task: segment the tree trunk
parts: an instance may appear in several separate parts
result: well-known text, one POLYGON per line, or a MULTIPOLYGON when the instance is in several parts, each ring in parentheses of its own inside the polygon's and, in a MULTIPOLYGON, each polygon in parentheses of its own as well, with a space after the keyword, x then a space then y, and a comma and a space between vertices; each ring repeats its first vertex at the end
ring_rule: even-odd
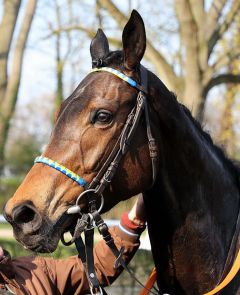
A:
MULTIPOLYGON (((65 62, 65 58, 67 58, 67 56, 64 58, 61 53, 61 49, 62 41, 61 43, 62 32, 59 32, 56 36, 56 76, 57 86, 55 95, 54 106, 54 118, 56 112, 59 108, 64 98, 63 91, 63 75, 65 62)), ((62 17, 60 8, 59 4, 57 0, 54 1, 57 24, 60 28, 62 25, 62 17)), ((68 1, 68 9, 70 10, 71 5, 71 1, 68 1)), ((70 48, 68 48, 69 50, 70 52, 70 48)))
POLYGON ((198 112, 202 99, 203 92, 202 77, 201 71, 205 69, 201 69, 207 65, 207 52, 204 37, 201 29, 200 28, 205 17, 203 7, 202 1, 195 2, 191 1, 195 4, 191 4, 188 0, 175 0, 175 7, 180 26, 181 41, 184 46, 185 50, 184 65, 184 93, 182 101, 192 112, 195 117, 198 112))
POLYGON ((221 122, 221 132, 219 138, 220 144, 224 146, 227 153, 229 156, 234 157, 236 153, 236 138, 234 130, 234 119, 233 112, 237 90, 237 89, 232 86, 234 85, 229 85, 227 92, 225 97, 224 106, 222 117, 223 118, 221 122))
POLYGON ((21 75, 22 65, 23 59, 23 55, 30 29, 36 6, 36 0, 28 0, 24 17, 21 26, 19 34, 17 38, 16 45, 14 50, 13 57, 11 72, 7 81, 7 85, 4 97, 2 102, 0 111, 1 115, 0 126, 0 173, 3 168, 4 164, 4 151, 6 143, 11 118, 14 112, 17 99, 21 75))
POLYGON ((58 110, 64 98, 63 91, 63 75, 64 63, 62 59, 61 60, 60 49, 60 36, 58 35, 57 37, 58 41, 57 39, 56 49, 57 53, 56 58, 56 73, 57 85, 55 101, 55 110, 58 110))
POLYGON ((0 105, 3 100, 7 85, 7 64, 9 52, 13 35, 14 30, 16 23, 21 2, 21 0, 14 0, 10 1, 6 0, 4 2, 4 8, 2 21, 0 25, 0 105))

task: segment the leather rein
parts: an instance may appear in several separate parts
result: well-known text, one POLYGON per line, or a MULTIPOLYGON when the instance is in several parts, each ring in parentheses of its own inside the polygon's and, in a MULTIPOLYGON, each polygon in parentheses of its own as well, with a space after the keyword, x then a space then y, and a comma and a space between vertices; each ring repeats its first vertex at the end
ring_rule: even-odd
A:
MULTIPOLYGON (((97 174, 89 184, 81 177, 57 162, 42 156, 36 158, 34 163, 42 163, 51 167, 66 175, 85 189, 78 197, 75 205, 71 206, 60 218, 56 223, 54 227, 59 226, 72 215, 79 215, 74 229, 70 230, 72 237, 70 241, 66 242, 64 238, 64 232, 61 237, 61 240, 64 245, 68 246, 74 243, 78 251, 80 257, 83 263, 88 280, 91 294, 107 294, 100 284, 97 278, 94 266, 93 248, 94 238, 94 224, 116 258, 114 266, 116 268, 122 266, 130 275, 134 279, 144 288, 146 288, 135 276, 133 272, 128 268, 122 257, 125 248, 118 250, 112 238, 107 225, 100 216, 100 212, 104 204, 103 192, 107 186, 109 186, 117 170, 122 159, 129 149, 129 147, 139 123, 141 117, 144 114, 146 126, 150 157, 152 165, 152 186, 156 180, 157 171, 158 151, 156 142, 151 131, 148 106, 146 97, 147 91, 147 70, 142 66, 140 66, 141 81, 141 85, 131 78, 116 70, 108 67, 95 68, 90 72, 98 72, 105 71, 117 76, 139 91, 137 97, 135 105, 128 115, 125 124, 115 145, 97 174), (88 206, 88 213, 81 213, 80 201, 84 195, 86 197, 88 206), (97 200, 101 199, 101 203, 99 208, 97 208, 97 200), (85 239, 84 243, 81 234, 84 233, 85 239)), ((146 289, 151 293, 156 295, 160 292, 154 288, 156 292, 146 289)))

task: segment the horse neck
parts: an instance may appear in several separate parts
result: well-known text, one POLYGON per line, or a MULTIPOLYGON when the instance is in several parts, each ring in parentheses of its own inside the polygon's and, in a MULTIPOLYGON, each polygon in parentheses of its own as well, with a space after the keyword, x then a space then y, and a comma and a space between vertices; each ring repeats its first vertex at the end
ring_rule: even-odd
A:
MULTIPOLYGON (((235 230, 239 207, 239 192, 237 174, 234 167, 211 141, 210 137, 203 132, 185 108, 178 103, 173 95, 159 82, 155 82, 156 88, 152 89, 152 95, 153 101, 152 110, 157 116, 154 123, 159 131, 156 135, 158 141, 160 154, 158 178, 155 185, 149 193, 150 197, 146 197, 146 205, 148 213, 148 220, 154 258, 157 265, 161 264, 159 272, 175 276, 180 283, 189 287, 199 293, 199 287, 203 291, 220 281, 235 230), (162 251, 159 256, 159 247, 162 251)), ((161 284, 167 283, 162 280, 161 284)))

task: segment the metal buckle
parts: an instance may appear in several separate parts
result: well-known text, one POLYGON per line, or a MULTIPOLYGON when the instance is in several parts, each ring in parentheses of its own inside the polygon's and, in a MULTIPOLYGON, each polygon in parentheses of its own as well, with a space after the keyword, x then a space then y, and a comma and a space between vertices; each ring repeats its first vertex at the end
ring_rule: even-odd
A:
POLYGON ((95 293, 95 291, 93 291, 93 287, 90 286, 90 289, 91 295, 103 295, 103 292, 101 287, 100 286, 97 288, 100 290, 95 293))

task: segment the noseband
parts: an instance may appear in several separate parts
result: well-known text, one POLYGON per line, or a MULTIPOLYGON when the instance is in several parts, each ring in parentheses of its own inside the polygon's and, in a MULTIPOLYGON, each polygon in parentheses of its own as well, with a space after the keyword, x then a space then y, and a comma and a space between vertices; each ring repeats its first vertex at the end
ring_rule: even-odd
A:
MULTIPOLYGON (((120 162, 129 149, 129 147, 139 123, 142 114, 144 113, 146 126, 150 157, 152 165, 152 185, 154 184, 157 173, 157 164, 158 152, 156 142, 152 135, 150 123, 148 106, 146 97, 147 91, 147 70, 142 66, 140 66, 141 80, 141 85, 131 78, 116 70, 108 67, 95 68, 90 72, 108 72, 118 77, 123 80, 131 86, 139 90, 135 105, 128 115, 126 121, 119 137, 107 159, 97 174, 89 184, 81 177, 67 168, 57 162, 42 156, 36 158, 34 163, 41 163, 57 170, 76 182, 85 189, 78 197, 75 205, 69 207, 65 214, 57 221, 57 226, 73 214, 80 214, 75 229, 71 231, 72 239, 67 243, 62 235, 61 239, 64 245, 69 245, 74 242, 79 253, 80 258, 87 267, 88 278, 90 286, 91 294, 101 294, 106 293, 99 284, 95 273, 92 249, 93 247, 93 222, 94 222, 103 238, 112 251, 116 258, 115 266, 117 267, 120 265, 143 287, 142 283, 136 278, 134 274, 126 265, 122 257, 123 249, 118 250, 108 230, 108 227, 99 214, 103 206, 104 200, 102 195, 105 189, 111 182, 116 172, 120 162), (80 201, 83 196, 87 196, 88 208, 88 214, 82 214, 80 207, 80 201), (101 203, 99 208, 96 207, 96 201, 101 196, 101 203), (81 235, 84 231, 85 237, 85 246, 82 240, 81 235)), ((152 294, 158 294, 153 292, 149 290, 152 294)))

